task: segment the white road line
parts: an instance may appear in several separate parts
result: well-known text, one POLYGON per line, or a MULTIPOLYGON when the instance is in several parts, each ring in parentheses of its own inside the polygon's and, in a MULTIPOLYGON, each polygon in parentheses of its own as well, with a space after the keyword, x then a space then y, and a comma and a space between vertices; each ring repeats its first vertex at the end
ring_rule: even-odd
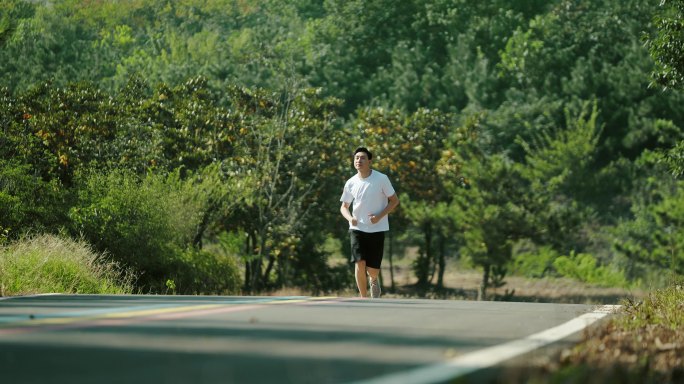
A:
POLYGON ((50 296, 63 295, 59 293, 41 293, 39 294, 35 294, 16 296, 8 296, 0 297, 0 300, 8 300, 20 298, 47 296, 50 296))
POLYGON ((529 336, 525 338, 516 340, 503 344, 483 349, 457 357, 443 363, 387 375, 357 382, 354 384, 425 384, 446 382, 481 369, 491 367, 513 358, 558 341, 582 330, 611 313, 615 312, 620 306, 616 305, 604 305, 591 312, 586 313, 563 324, 529 336))

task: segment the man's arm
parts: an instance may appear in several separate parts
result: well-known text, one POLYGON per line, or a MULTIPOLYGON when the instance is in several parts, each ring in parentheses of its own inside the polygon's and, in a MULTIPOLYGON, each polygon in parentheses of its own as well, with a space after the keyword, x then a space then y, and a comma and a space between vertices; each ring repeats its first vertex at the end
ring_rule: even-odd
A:
POLYGON ((340 208, 340 211, 342 215, 352 226, 356 226, 357 222, 356 218, 354 218, 349 209, 350 205, 350 203, 343 202, 340 208))
POLYGON ((396 193, 388 198, 388 205, 380 213, 373 215, 374 214, 369 215, 371 223, 374 224, 378 222, 385 216, 392 212, 400 203, 396 193))

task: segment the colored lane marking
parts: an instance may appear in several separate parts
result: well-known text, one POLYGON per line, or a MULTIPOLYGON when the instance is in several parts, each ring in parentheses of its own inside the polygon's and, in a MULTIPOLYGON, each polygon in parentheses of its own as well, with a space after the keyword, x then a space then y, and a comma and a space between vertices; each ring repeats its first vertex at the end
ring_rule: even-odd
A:
POLYGON ((179 306, 160 308, 127 310, 119 312, 115 311, 98 314, 75 316, 53 316, 45 315, 41 318, 36 318, 15 323, 12 325, 27 326, 35 326, 71 323, 83 321, 90 321, 100 319, 109 319, 126 318, 150 316, 157 314, 161 314, 171 312, 179 312, 205 309, 219 307, 218 303, 211 305, 179 306))
POLYGON ((24 322, 28 320, 34 321, 38 320, 60 318, 94 317, 98 315, 106 315, 119 312, 128 312, 137 310, 150 309, 177 307, 177 304, 159 304, 155 305, 151 305, 133 306, 110 308, 94 309, 78 311, 46 314, 14 315, 0 315, 0 323, 24 322))
POLYGON ((142 323, 151 321, 170 320, 210 314, 244 311, 246 310, 262 308, 266 306, 265 304, 257 304, 253 305, 227 306, 215 306, 220 308, 191 310, 183 312, 160 313, 147 316, 119 317, 105 316, 90 318, 72 318, 66 320, 72 320, 59 323, 45 323, 35 326, 30 324, 22 326, 5 329, 0 329, 0 335, 17 334, 42 331, 42 332, 77 328, 81 329, 108 326, 122 326, 142 323))
POLYGON ((130 307, 123 307, 107 309, 99 309, 43 315, 38 315, 31 318, 27 315, 19 316, 6 316, 9 320, 4 324, 0 325, 0 335, 29 332, 33 330, 53 330, 71 327, 78 327, 104 325, 124 325, 144 321, 177 319, 187 317, 247 310, 261 308, 268 305, 309 303, 313 302, 333 299, 334 297, 267 297, 242 300, 224 301, 214 304, 200 304, 183 306, 170 304, 164 304, 130 307))
POLYGON ((590 312, 586 313, 563 324, 529 336, 525 338, 486 348, 459 356, 443 363, 382 376, 356 382, 356 384, 424 384, 449 382, 470 373, 499 364, 505 361, 559 341, 586 328, 595 322, 616 311, 621 305, 605 305, 590 312))
MULTIPOLYGON (((38 319, 66 318, 83 317, 97 317, 97 315, 109 315, 114 313, 129 312, 133 312, 145 310, 155 310, 165 308, 183 308, 182 304, 151 304, 147 305, 143 305, 120 307, 91 309, 79 311, 63 312, 59 313, 22 315, 0 315, 0 323, 6 323, 21 322, 29 320, 33 322, 38 319)), ((289 303, 296 302, 305 302, 304 297, 294 296, 289 297, 265 297, 246 299, 219 301, 207 305, 255 304, 253 303, 270 303, 277 304, 281 302, 289 303)), ((309 300, 326 300, 334 297, 318 297, 316 298, 309 298, 309 300)), ((195 304, 187 307, 196 307, 200 304, 195 304)))

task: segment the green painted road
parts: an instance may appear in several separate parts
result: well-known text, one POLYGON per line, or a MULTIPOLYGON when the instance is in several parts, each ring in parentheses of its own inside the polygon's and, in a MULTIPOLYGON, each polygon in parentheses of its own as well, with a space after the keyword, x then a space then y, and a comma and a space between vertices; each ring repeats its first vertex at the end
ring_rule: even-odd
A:
POLYGON ((614 308, 583 305, 394 299, 367 300, 332 297, 247 297, 120 295, 40 295, 21 297, 0 298, 0 383, 376 383, 429 383, 442 382, 503 361, 547 344, 567 340, 588 325, 610 313, 614 308))

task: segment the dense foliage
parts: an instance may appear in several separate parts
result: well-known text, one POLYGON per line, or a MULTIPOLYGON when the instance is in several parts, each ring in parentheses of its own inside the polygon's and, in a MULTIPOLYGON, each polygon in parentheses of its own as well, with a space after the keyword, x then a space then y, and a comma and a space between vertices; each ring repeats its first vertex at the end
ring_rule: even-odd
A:
POLYGON ((673 171, 680 169, 684 119, 683 94, 677 90, 682 2, 663 0, 662 5, 635 0, 473 1, 459 0, 318 0, 46 1, 0 0, 0 237, 11 243, 25 233, 68 231, 140 273, 139 288, 158 292, 170 288, 183 293, 253 291, 293 285, 317 291, 335 290, 351 284, 347 269, 329 268, 329 238, 344 239, 345 225, 337 211, 342 182, 351 175, 349 152, 358 144, 368 145, 377 155, 374 166, 391 176, 403 204, 391 221, 400 246, 420 247, 414 267, 420 285, 441 284, 447 257, 456 257, 483 269, 482 293, 512 270, 534 276, 570 275, 589 282, 661 284, 667 277, 684 272, 684 200, 673 171), (655 70, 670 89, 664 91, 650 85, 655 70))

